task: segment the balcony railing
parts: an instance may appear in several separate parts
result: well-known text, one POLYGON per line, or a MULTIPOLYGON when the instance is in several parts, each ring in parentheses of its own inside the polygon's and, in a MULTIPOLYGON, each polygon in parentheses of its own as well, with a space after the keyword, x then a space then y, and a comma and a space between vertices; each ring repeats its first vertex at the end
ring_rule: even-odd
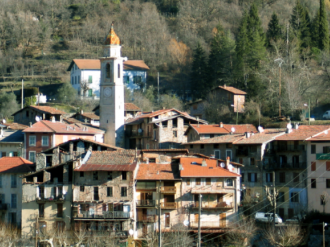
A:
POLYGON ((96 212, 86 211, 82 211, 81 213, 76 215, 76 218, 85 218, 104 219, 109 219, 124 218, 128 218, 130 217, 130 213, 129 212, 117 211, 110 211, 96 212))
POLYGON ((161 203, 161 208, 164 209, 176 209, 177 205, 176 202, 164 202, 166 203, 161 203))
POLYGON ((1 203, 0 206, 0 210, 8 210, 8 205, 5 203, 1 203))
MULTIPOLYGON (((230 209, 234 207, 234 205, 231 201, 231 203, 223 202, 214 203, 210 202, 202 202, 201 207, 201 208, 206 209, 230 209)), ((195 202, 193 205, 193 208, 198 208, 199 206, 199 202, 195 202)))
POLYGON ((43 196, 39 197, 36 197, 36 201, 39 202, 45 202, 50 201, 48 202, 55 201, 64 201, 66 197, 67 196, 63 194, 63 195, 54 196, 48 197, 47 198, 43 196))
POLYGON ((143 215, 139 217, 138 217, 137 221, 142 222, 149 222, 151 223, 156 222, 156 215, 143 215))
MULTIPOLYGON (((226 227, 226 222, 224 221, 214 220, 213 222, 212 220, 206 221, 201 220, 201 228, 219 228, 226 227)), ((191 221, 190 223, 190 227, 193 228, 198 228, 198 221, 191 221)))
POLYGON ((303 151, 305 150, 305 146, 303 145, 275 145, 274 148, 275 151, 288 152, 298 152, 303 151))
POLYGON ((272 162, 265 167, 268 167, 270 169, 305 169, 307 167, 307 163, 305 162, 286 163, 280 163, 272 162))
POLYGON ((126 130, 125 133, 126 131, 126 136, 129 137, 151 137, 152 133, 150 132, 146 132, 142 130, 143 131, 139 130, 141 131, 135 130, 126 130))
POLYGON ((137 202, 136 206, 139 207, 155 207, 155 200, 137 200, 137 202))
POLYGON ((161 193, 166 194, 175 194, 176 192, 176 187, 174 186, 165 186, 161 187, 161 193))

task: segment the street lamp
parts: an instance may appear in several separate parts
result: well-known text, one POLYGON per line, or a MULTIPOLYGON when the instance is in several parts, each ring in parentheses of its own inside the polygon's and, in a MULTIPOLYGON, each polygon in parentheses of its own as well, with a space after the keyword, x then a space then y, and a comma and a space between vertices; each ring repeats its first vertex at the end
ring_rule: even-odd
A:
POLYGON ((309 113, 308 118, 309 126, 310 124, 310 117, 311 119, 310 112, 310 100, 309 98, 309 103, 307 104, 306 102, 304 105, 306 108, 308 106, 309 113))

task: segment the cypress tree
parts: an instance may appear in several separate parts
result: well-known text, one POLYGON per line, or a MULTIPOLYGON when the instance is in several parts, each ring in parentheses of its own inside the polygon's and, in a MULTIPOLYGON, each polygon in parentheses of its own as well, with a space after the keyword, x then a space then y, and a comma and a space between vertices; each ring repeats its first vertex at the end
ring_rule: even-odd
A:
POLYGON ((196 99, 202 98, 206 97, 207 88, 207 84, 206 75, 207 71, 206 58, 205 53, 200 43, 198 43, 196 48, 194 49, 193 54, 192 70, 191 75, 191 90, 193 98, 196 99))
POLYGON ((328 51, 329 49, 329 30, 327 17, 326 13, 324 0, 320 0, 319 23, 319 30, 318 37, 319 43, 318 45, 320 50, 328 51))
POLYGON ((311 24, 311 46, 317 48, 319 47, 319 23, 320 15, 320 11, 318 11, 311 24))
POLYGON ((261 21, 258 14, 258 9, 255 3, 253 3, 250 8, 249 13, 249 15, 247 21, 248 26, 247 24, 248 31, 250 38, 253 36, 255 31, 258 31, 259 34, 262 39, 264 39, 264 32, 263 30, 261 21))
POLYGON ((278 17, 275 12, 274 12, 268 25, 268 29, 266 34, 267 40, 267 46, 271 47, 271 41, 273 41, 275 42, 282 38, 282 31, 281 26, 280 26, 278 17))

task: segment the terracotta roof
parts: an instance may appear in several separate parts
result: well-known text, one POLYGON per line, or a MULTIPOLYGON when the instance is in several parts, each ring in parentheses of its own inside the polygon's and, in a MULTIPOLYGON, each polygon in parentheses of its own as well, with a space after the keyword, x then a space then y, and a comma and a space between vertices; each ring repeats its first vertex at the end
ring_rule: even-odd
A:
POLYGON ((24 130, 23 132, 37 132, 58 133, 68 133, 86 135, 91 135, 103 133, 104 131, 97 129, 89 127, 88 128, 81 124, 69 124, 58 122, 53 122, 46 120, 42 120, 38 122, 37 122, 30 127, 24 130), (88 129, 83 129, 86 128, 88 129))
POLYGON ((29 126, 17 123, 13 122, 15 123, 5 123, 2 125, 6 125, 8 129, 17 130, 23 130, 29 127, 29 126))
POLYGON ((115 151, 95 151, 91 152, 91 156, 89 158, 86 163, 75 169, 75 171, 132 171, 136 168, 136 163, 134 162, 135 158, 135 150, 130 150, 122 149, 115 151))
POLYGON ((84 112, 82 113, 78 113, 73 116, 80 115, 81 115, 86 118, 95 120, 99 120, 101 118, 93 112, 84 112))
POLYGON ((215 159, 193 158, 187 157, 181 157, 180 160, 180 164, 182 164, 183 170, 180 171, 181 178, 182 177, 239 177, 240 175, 229 171, 226 169, 217 166, 218 162, 219 161, 215 159), (208 166, 202 166, 202 163, 204 159, 207 165, 208 166), (196 165, 191 163, 196 162, 196 165))
POLYGON ((174 180, 179 179, 176 175, 175 177, 175 172, 173 171, 172 166, 171 164, 157 164, 151 163, 153 164, 140 164, 139 167, 136 179, 139 180, 174 180))
POLYGON ((247 94, 247 93, 241 90, 234 87, 223 85, 225 86, 220 86, 216 88, 218 88, 228 91, 234 94, 244 95, 247 94))
POLYGON ((188 149, 143 149, 140 151, 145 152, 157 152, 155 153, 160 152, 183 152, 187 153, 189 152, 188 149))
POLYGON ((220 127, 220 124, 208 125, 204 125, 190 124, 190 126, 194 129, 195 129, 198 134, 226 134, 231 133, 231 128, 234 127, 235 129, 235 134, 239 134, 247 132, 254 132, 254 133, 258 132, 255 126, 251 124, 242 124, 238 125, 232 124, 223 124, 223 127, 220 127))
POLYGON ((0 158, 0 172, 3 173, 26 173, 34 170, 34 167, 33 162, 30 161, 20 157, 4 157, 0 158))
POLYGON ((139 107, 132 103, 125 103, 124 107, 125 111, 141 111, 141 109, 139 107))
POLYGON ((123 65, 124 65, 124 71, 131 70, 148 70, 150 69, 145 63, 143 60, 129 60, 125 61, 123 65))
POLYGON ((224 143, 234 143, 234 142, 243 138, 244 138, 244 134, 236 134, 230 135, 232 134, 225 134, 227 135, 223 135, 211 138, 199 140, 194 141, 186 143, 183 143, 183 145, 198 144, 207 144, 224 143))
POLYGON ((329 130, 330 130, 330 125, 301 125, 297 128, 299 129, 292 128, 292 132, 291 133, 287 133, 283 135, 276 138, 277 141, 292 141, 307 140, 312 137, 324 131, 329 130))
POLYGON ((109 32, 105 39, 104 44, 105 45, 120 45, 120 40, 118 36, 116 34, 113 27, 113 24, 112 24, 109 32))
POLYGON ((65 112, 49 106, 39 106, 29 105, 31 106, 27 106, 12 114, 12 116, 13 116, 27 108, 33 108, 35 110, 43 113, 47 113, 55 115, 61 115, 68 114, 65 112))
POLYGON ((323 132, 322 132, 311 138, 306 139, 306 141, 330 141, 330 131, 325 131, 323 132))

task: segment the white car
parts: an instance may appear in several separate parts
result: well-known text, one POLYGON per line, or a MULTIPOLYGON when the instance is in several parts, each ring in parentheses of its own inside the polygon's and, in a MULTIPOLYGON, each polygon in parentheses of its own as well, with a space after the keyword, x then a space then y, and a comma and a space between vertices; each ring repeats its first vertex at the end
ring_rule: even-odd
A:
MULTIPOLYGON (((273 213, 267 213, 261 212, 257 212, 255 216, 255 220, 258 222, 273 222, 273 213)), ((275 223, 282 223, 283 221, 276 213, 275 216, 275 223)))
POLYGON ((330 110, 326 111, 323 115, 323 119, 330 119, 330 110))

